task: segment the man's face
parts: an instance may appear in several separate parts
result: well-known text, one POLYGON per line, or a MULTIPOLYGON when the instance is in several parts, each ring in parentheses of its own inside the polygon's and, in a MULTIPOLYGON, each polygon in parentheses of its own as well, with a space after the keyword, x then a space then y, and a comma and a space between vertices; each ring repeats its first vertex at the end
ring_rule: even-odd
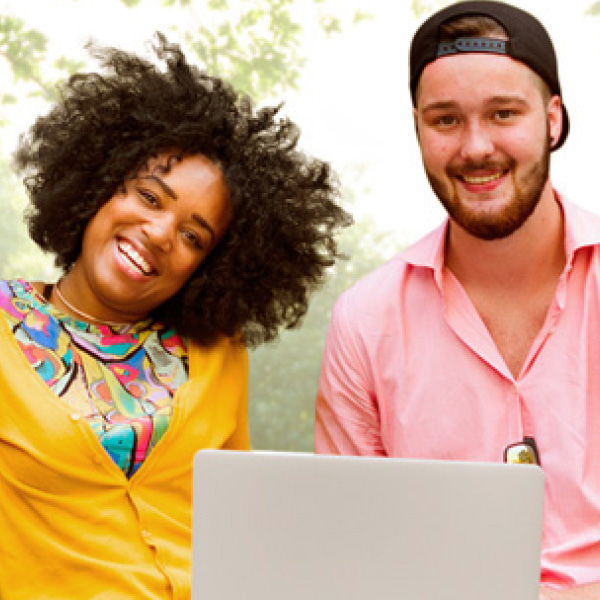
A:
POLYGON ((415 120, 425 169, 433 189, 453 221, 473 236, 488 240, 506 237, 521 226, 534 210, 543 192, 552 193, 548 179, 550 138, 558 139, 561 126, 560 100, 556 95, 545 102, 541 80, 527 66, 506 56, 474 54, 438 58, 426 67, 419 82, 415 120))

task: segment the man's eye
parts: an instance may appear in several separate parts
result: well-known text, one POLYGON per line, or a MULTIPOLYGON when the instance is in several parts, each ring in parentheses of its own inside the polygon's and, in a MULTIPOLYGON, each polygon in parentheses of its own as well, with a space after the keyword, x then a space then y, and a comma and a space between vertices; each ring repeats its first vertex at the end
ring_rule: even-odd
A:
POLYGON ((436 123, 438 126, 447 127, 454 125, 457 121, 455 117, 450 115, 445 115, 441 116, 436 119, 436 123))
POLYGON ((497 120, 507 120, 514 116, 514 112, 511 110, 507 109, 504 109, 496 111, 495 116, 497 120))

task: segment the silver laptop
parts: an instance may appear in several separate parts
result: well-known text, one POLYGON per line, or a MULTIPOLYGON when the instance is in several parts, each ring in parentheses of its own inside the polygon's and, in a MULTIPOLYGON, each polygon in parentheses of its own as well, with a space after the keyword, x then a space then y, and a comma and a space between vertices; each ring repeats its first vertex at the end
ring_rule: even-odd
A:
POLYGON ((203 450, 195 455, 193 489, 192 600, 538 600, 544 482, 542 470, 537 466, 378 458, 317 456, 310 454, 203 450))

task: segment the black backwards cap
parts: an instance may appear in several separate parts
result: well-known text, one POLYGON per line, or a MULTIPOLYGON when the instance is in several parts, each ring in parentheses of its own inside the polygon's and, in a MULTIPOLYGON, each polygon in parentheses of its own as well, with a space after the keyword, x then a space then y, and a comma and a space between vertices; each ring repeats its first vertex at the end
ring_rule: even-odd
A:
MULTIPOLYGON (((434 14, 422 24, 413 37, 410 52, 410 88, 413 105, 416 105, 415 92, 420 77, 425 67, 439 57, 466 52, 474 52, 504 54, 527 65, 545 81, 553 95, 561 95, 556 56, 551 40, 544 26, 531 14, 514 6, 501 2, 491 0, 459 1, 434 14), (467 15, 480 15, 490 17, 504 27, 508 35, 508 40, 485 37, 475 38, 461 38, 451 42, 439 42, 439 26, 447 21, 467 15)), ((561 136, 551 149, 556 151, 564 142, 569 132, 569 121, 564 102, 562 106, 563 119, 561 136)))

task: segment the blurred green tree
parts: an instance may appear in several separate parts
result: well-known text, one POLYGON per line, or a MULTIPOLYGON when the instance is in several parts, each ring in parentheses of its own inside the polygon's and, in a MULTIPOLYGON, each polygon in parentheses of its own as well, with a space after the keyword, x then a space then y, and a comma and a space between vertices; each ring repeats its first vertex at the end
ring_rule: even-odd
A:
POLYGON ((585 14, 590 15, 596 15, 600 14, 600 2, 597 1, 592 4, 586 9, 585 14))
MULTIPOLYGON (((257 100, 278 96, 289 89, 297 87, 302 68, 306 59, 302 46, 303 27, 299 9, 306 11, 308 6, 323 35, 328 36, 341 33, 345 26, 353 26, 371 18, 367 11, 357 10, 344 22, 329 11, 326 0, 313 0, 309 3, 302 0, 262 0, 256 3, 239 0, 209 0, 202 2, 187 0, 162 0, 162 8, 156 10, 156 24, 168 36, 170 31, 184 47, 193 51, 199 63, 209 72, 226 78, 235 88, 248 94, 257 100)), ((9 14, 0 15, 0 55, 9 65, 15 81, 26 85, 28 95, 36 95, 52 101, 56 96, 56 83, 66 75, 79 69, 85 64, 62 56, 50 59, 49 40, 43 32, 29 27, 23 19, 9 14)), ((120 0, 134 12, 143 9, 144 0, 120 0)), ((15 102, 15 94, 2 93, 0 102, 15 102)))
POLYGON ((0 161, 0 205, 2 209, 2 218, 0 222, 0 278, 8 278, 21 276, 27 274, 37 278, 51 276, 53 271, 47 263, 39 260, 39 255, 31 252, 31 245, 23 218, 23 206, 24 202, 22 189, 15 175, 7 161, 0 161))
MULTIPOLYGON (((279 340, 253 350, 250 355, 250 421, 253 446, 257 449, 276 449, 311 452, 313 447, 314 421, 314 405, 322 353, 331 311, 337 297, 362 276, 371 271, 400 249, 400 245, 393 232, 379 230, 371 218, 363 217, 340 236, 340 249, 346 257, 332 268, 324 286, 316 292, 312 298, 309 309, 299 328, 282 332, 279 340)), ((344 202, 351 207, 356 201, 360 184, 360 169, 354 169, 355 180, 348 172, 348 185, 343 192, 344 202)))

